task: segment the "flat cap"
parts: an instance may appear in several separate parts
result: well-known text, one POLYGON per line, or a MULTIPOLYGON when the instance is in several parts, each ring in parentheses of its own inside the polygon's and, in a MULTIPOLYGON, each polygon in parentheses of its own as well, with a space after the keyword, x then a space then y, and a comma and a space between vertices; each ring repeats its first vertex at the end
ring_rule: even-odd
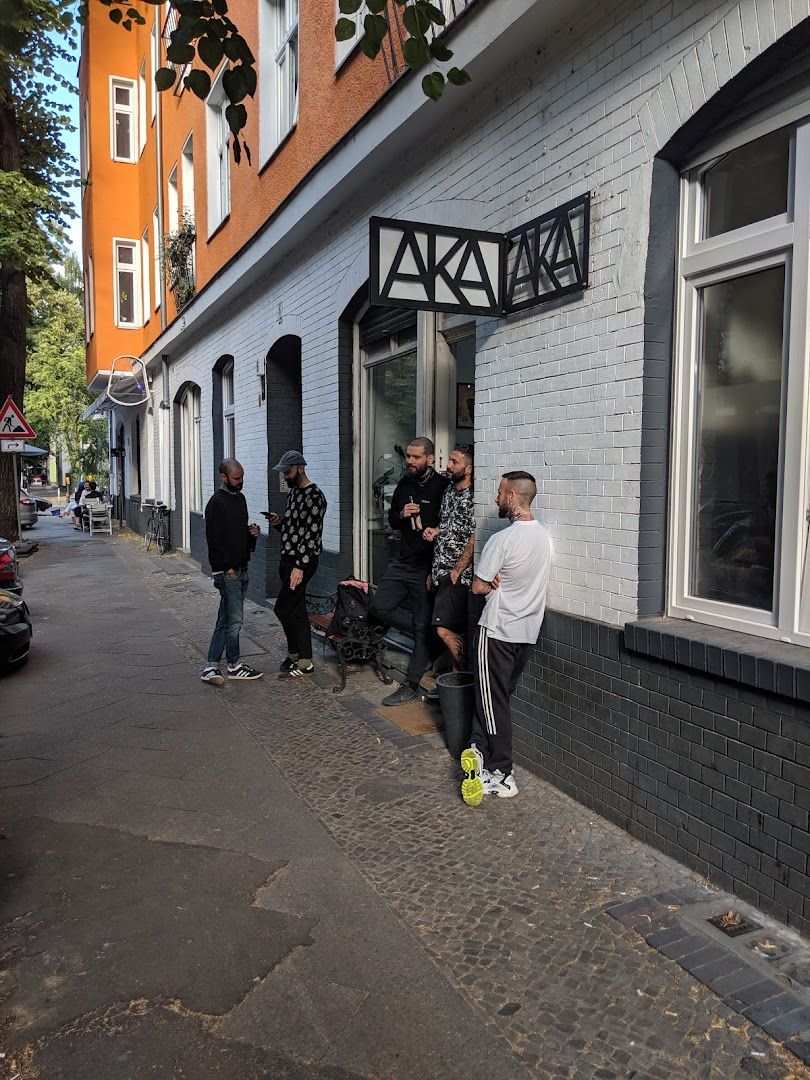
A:
POLYGON ((273 471, 279 472, 283 472, 295 465, 305 466, 306 462, 303 456, 300 452, 293 450, 289 450, 283 454, 278 463, 273 467, 273 471))

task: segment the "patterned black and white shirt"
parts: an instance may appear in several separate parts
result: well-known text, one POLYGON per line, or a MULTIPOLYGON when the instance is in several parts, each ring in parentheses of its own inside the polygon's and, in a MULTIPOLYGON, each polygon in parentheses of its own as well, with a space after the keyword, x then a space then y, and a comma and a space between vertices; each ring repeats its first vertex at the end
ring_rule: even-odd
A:
POLYGON ((314 482, 303 488, 293 488, 288 492, 286 508, 280 525, 281 543, 280 559, 286 562, 293 562, 296 567, 304 569, 322 552, 322 537, 323 521, 327 506, 326 498, 314 482))
MULTIPOLYGON (((440 513, 440 531, 435 543, 431 575, 436 584, 454 569, 470 536, 475 532, 475 524, 473 490, 472 486, 459 490, 452 483, 443 494, 440 513)), ((471 586, 473 577, 472 562, 463 572, 459 580, 464 585, 471 586)))

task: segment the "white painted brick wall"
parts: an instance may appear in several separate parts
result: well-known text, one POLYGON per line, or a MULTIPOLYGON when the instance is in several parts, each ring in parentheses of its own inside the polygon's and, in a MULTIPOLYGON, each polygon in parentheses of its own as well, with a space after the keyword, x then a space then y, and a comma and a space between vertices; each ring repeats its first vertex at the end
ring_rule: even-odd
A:
MULTIPOLYGON (((304 449, 312 478, 322 487, 333 510, 339 506, 336 288, 366 244, 369 215, 420 217, 419 209, 439 200, 479 200, 485 208, 483 227, 502 231, 590 188, 592 195, 591 285, 584 298, 565 306, 520 314, 505 321, 479 319, 476 382, 476 496, 482 542, 497 525, 492 498, 501 471, 521 466, 536 473, 539 483, 537 510, 554 539, 555 561, 549 601, 554 608, 617 624, 636 613, 643 335, 642 297, 652 156, 677 128, 741 67, 808 13, 806 0, 745 0, 741 3, 629 1, 576 13, 576 25, 515 61, 512 79, 480 96, 472 86, 461 112, 432 144, 381 176, 369 177, 368 197, 348 205, 311 241, 216 321, 216 328, 171 358, 171 399, 187 379, 201 386, 204 498, 212 493, 212 367, 224 352, 235 356, 237 454, 246 469, 245 491, 254 519, 267 502, 266 430, 273 413, 273 387, 260 405, 256 362, 271 346, 279 310, 302 319, 304 449)), ((333 511, 326 521, 325 548, 339 549, 338 515, 333 511)))

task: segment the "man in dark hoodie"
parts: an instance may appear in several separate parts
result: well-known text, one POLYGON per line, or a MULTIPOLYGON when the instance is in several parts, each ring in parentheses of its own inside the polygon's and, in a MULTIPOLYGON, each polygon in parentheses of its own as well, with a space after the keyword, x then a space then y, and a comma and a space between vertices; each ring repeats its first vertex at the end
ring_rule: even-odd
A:
POLYGON ((227 675, 229 679, 250 680, 261 678, 263 674, 240 660, 239 637, 243 619, 244 596, 248 585, 247 566, 261 528, 255 524, 249 524, 246 500, 242 493, 244 469, 235 458, 227 458, 219 466, 221 485, 208 502, 205 509, 206 535, 213 582, 220 595, 220 602, 216 625, 209 648, 207 664, 201 675, 202 682, 221 686, 225 681, 220 669, 220 662, 224 650, 227 660, 227 675))
POLYGON ((407 674, 407 682, 383 699, 382 704, 389 706, 409 703, 418 697, 420 680, 429 663, 429 641, 431 613, 427 579, 431 567, 434 544, 423 534, 434 535, 439 523, 441 500, 449 481, 434 471, 434 446, 430 438, 418 437, 409 444, 406 451, 407 472, 395 488, 389 513, 389 526, 400 533, 399 553, 389 564, 374 596, 371 611, 372 620, 387 627, 396 621, 397 613, 406 603, 410 606, 414 647, 407 674))

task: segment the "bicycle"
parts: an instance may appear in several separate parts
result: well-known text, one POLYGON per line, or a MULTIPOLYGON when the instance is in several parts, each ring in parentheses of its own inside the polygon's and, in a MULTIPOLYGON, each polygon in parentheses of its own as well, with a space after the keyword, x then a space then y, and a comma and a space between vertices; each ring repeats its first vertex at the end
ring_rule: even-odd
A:
POLYGON ((150 503, 150 516, 148 520, 145 534, 146 550, 149 551, 154 542, 160 555, 165 554, 169 547, 168 528, 166 516, 169 507, 162 503, 150 503))

